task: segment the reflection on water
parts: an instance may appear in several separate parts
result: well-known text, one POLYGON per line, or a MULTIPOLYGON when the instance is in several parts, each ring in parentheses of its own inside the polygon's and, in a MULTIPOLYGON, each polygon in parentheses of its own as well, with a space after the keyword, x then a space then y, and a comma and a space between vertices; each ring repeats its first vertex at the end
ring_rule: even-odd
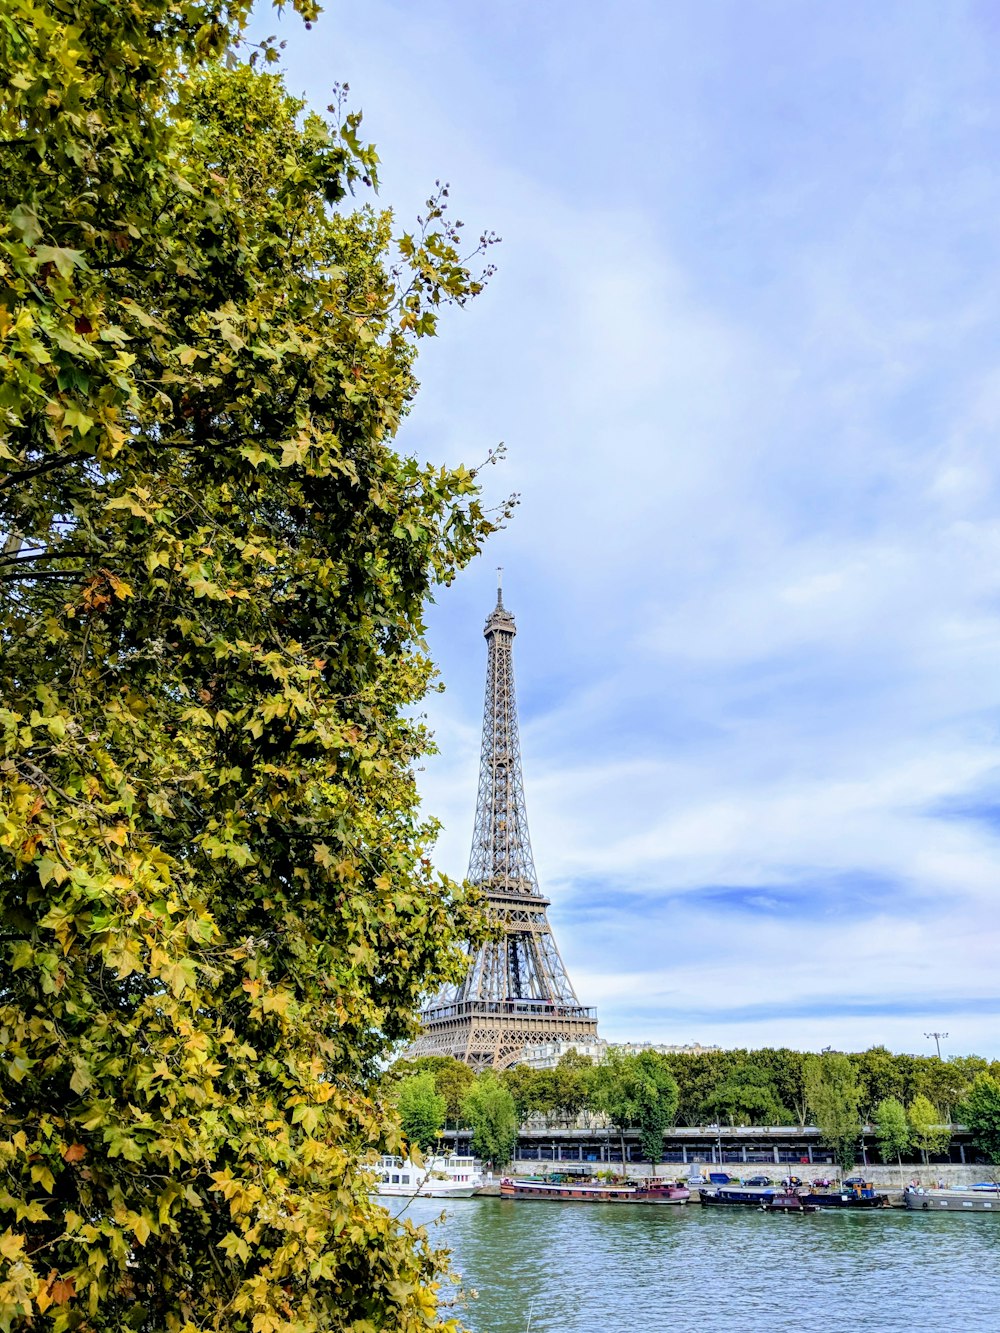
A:
MULTIPOLYGON (((659 1333, 660 1329, 699 1333, 799 1333, 867 1329, 875 1333, 996 1333, 1000 1328, 1000 1218, 981 1213, 962 1216, 918 1215, 896 1211, 792 1216, 687 1207, 534 1203, 482 1199, 449 1202, 444 1222, 432 1228, 434 1243, 449 1246, 467 1285, 480 1293, 464 1318, 475 1333, 524 1333, 530 1308, 532 1333, 659 1333)), ((429 1222, 441 1213, 441 1200, 417 1200, 406 1212, 416 1222, 429 1222)))

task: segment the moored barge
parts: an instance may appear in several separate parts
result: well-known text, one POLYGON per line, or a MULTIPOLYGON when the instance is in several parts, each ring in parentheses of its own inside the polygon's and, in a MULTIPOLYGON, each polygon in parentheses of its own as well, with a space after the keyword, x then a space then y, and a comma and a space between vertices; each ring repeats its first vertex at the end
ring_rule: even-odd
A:
POLYGON ((687 1204, 691 1193, 685 1186, 653 1178, 631 1182, 606 1183, 588 1180, 572 1181, 534 1181, 505 1178, 500 1183, 500 1198, 520 1200, 565 1201, 588 1203, 687 1204))
POLYGON ((792 1212, 799 1213, 816 1211, 816 1206, 792 1190, 772 1188, 742 1187, 722 1187, 715 1189, 703 1189, 699 1191, 701 1205, 720 1206, 753 1207, 765 1212, 792 1212))
POLYGON ((926 1190, 909 1187, 904 1192, 904 1204, 909 1211, 927 1211, 957 1213, 970 1212, 992 1212, 1000 1215, 1000 1189, 996 1193, 979 1190, 938 1189, 926 1190))
POLYGON ((867 1209, 888 1207, 889 1200, 887 1195, 876 1191, 872 1185, 866 1182, 849 1184, 845 1183, 840 1189, 818 1189, 814 1187, 804 1197, 806 1202, 821 1208, 836 1208, 867 1209))

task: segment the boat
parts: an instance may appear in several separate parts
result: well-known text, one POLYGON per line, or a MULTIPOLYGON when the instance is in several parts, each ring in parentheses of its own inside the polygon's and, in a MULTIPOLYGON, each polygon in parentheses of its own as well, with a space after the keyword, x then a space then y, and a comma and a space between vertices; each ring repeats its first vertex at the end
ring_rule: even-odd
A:
POLYGON ((686 1186, 654 1177, 638 1180, 606 1183, 584 1178, 577 1180, 528 1180, 505 1178, 500 1183, 500 1198, 520 1200, 565 1201, 595 1203, 686 1204, 691 1196, 686 1186))
POLYGON ((815 1186, 803 1196, 805 1201, 819 1208, 845 1208, 862 1209, 880 1208, 889 1206, 888 1195, 876 1191, 871 1182, 846 1182, 838 1188, 817 1189, 815 1186))
POLYGON ((903 1193, 905 1208, 911 1211, 930 1211, 956 1213, 980 1211, 1000 1214, 1000 1192, 991 1197, 989 1193, 975 1188, 969 1191, 958 1189, 926 1189, 910 1186, 903 1193))
POLYGON ((407 1197, 415 1196, 457 1198, 472 1197, 483 1183, 481 1172, 477 1171, 474 1157, 451 1154, 446 1157, 431 1157, 420 1167, 410 1159, 391 1155, 382 1155, 374 1169, 376 1176, 375 1192, 380 1196, 407 1197))
POLYGON ((813 1212, 817 1206, 793 1190, 774 1187, 722 1186, 714 1189, 699 1190, 700 1201, 703 1205, 718 1206, 754 1207, 761 1211, 774 1212, 813 1212))
POLYGON ((735 1183, 731 1185, 705 1188, 698 1191, 701 1204, 725 1206, 753 1206, 760 1207, 762 1203, 777 1192, 775 1187, 742 1186, 735 1183))
POLYGON ((809 1200, 809 1198, 793 1190, 780 1190, 760 1204, 761 1211, 770 1212, 805 1213, 817 1211, 817 1205, 809 1200))

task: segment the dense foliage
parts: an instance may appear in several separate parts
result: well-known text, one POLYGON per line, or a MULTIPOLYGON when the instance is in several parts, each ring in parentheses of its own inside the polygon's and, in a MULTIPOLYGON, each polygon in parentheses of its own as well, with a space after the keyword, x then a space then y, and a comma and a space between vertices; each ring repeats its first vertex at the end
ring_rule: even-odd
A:
POLYGON ((461 1117, 472 1130, 471 1150, 478 1156, 497 1167, 503 1167, 512 1159, 518 1138, 519 1122, 512 1097, 509 1091, 491 1071, 486 1071, 472 1085, 461 1103, 461 1117))
POLYGON ((905 1109, 897 1098, 888 1097, 880 1101, 876 1109, 874 1120, 875 1134, 879 1152, 884 1162, 899 1161, 910 1145, 911 1133, 905 1109))
POLYGON ((429 682, 420 637, 424 598, 475 553, 489 529, 470 470, 421 466, 393 450, 393 435, 414 394, 413 340, 434 330, 435 310, 479 290, 438 201, 393 255, 387 215, 331 208, 376 167, 352 116, 339 126, 308 115, 258 66, 214 63, 238 41, 249 4, 211 0, 10 0, 0 23, 0 461, 3 693, 0 732, 0 1327, 106 1330, 404 1330, 434 1327, 438 1256, 369 1199, 359 1158, 398 1141, 377 1085, 379 1055, 411 1031, 418 997, 453 973, 478 918, 457 887, 432 873, 412 770, 428 742, 411 711, 429 682))
POLYGON ((941 1152, 949 1143, 951 1136, 950 1126, 942 1123, 942 1114, 925 1095, 917 1094, 907 1108, 907 1118, 909 1123, 911 1142, 920 1150, 923 1161, 927 1162, 930 1154, 941 1152))
POLYGON ((988 1161, 994 1164, 1000 1164, 1000 1078, 980 1073, 975 1079, 961 1109, 961 1114, 972 1135, 974 1145, 985 1155, 988 1161))
POLYGON ((434 1145, 444 1125, 447 1106, 446 1100, 436 1089, 433 1075, 427 1070, 401 1080, 393 1091, 401 1129, 407 1144, 426 1150, 434 1145))
POLYGON ((856 1148, 860 1138, 861 1122, 859 1107, 861 1092, 854 1069, 846 1056, 837 1052, 826 1052, 819 1056, 809 1056, 803 1067, 806 1101, 824 1143, 833 1148, 838 1162, 844 1170, 850 1170, 856 1159, 856 1148))
POLYGON ((625 1054, 611 1047, 605 1060, 595 1068, 591 1098, 594 1108, 604 1113, 621 1134, 632 1126, 639 1130, 642 1154, 648 1161, 658 1162, 663 1152, 663 1132, 673 1124, 678 1098, 677 1085, 662 1054, 652 1051, 645 1051, 638 1054, 625 1054))

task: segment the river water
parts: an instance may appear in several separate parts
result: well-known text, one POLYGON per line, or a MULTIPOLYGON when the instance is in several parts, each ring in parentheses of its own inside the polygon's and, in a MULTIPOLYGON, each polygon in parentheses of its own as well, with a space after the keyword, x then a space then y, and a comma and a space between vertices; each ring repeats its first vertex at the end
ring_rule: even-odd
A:
POLYGON ((448 1247, 467 1287, 479 1292, 462 1316, 474 1333, 525 1333, 530 1315, 530 1333, 790 1333, 841 1333, 862 1329, 878 1333, 1000 1333, 1000 1217, 982 1213, 959 1216, 911 1214, 898 1210, 871 1212, 819 1212, 801 1217, 686 1206, 601 1205, 483 1200, 414 1200, 404 1215, 427 1225, 433 1243, 448 1247))

